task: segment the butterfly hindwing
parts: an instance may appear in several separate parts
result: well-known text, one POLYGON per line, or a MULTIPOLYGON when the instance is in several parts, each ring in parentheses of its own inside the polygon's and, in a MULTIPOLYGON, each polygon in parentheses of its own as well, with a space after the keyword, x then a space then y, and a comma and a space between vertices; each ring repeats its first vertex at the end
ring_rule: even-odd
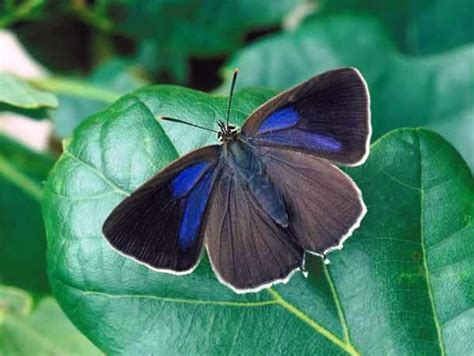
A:
POLYGON ((325 160, 300 152, 269 147, 260 147, 259 152, 266 166, 266 171, 270 178, 278 188, 285 201, 290 223, 289 227, 298 244, 304 249, 321 255, 332 248, 337 247, 358 225, 365 213, 366 209, 359 190, 351 179, 339 169, 325 160))
POLYGON ((224 167, 221 174, 210 205, 208 222, 206 229, 208 254, 214 270, 222 282, 239 292, 255 290, 279 280, 283 280, 303 264, 303 249, 296 244, 289 230, 277 224, 264 209, 249 190, 239 173, 228 167, 224 167))
POLYGON ((115 208, 103 225, 103 233, 111 245, 120 252, 152 268, 171 272, 184 273, 191 271, 198 262, 202 249, 207 208, 214 184, 220 146, 214 145, 194 151, 173 163, 135 191, 115 208))
POLYGON ((248 140, 256 145, 275 146, 297 150, 316 155, 322 158, 349 165, 356 165, 362 163, 367 155, 371 129, 370 125, 369 96, 365 81, 357 70, 352 68, 344 68, 326 72, 283 92, 261 106, 252 114, 242 127, 242 133, 248 140))

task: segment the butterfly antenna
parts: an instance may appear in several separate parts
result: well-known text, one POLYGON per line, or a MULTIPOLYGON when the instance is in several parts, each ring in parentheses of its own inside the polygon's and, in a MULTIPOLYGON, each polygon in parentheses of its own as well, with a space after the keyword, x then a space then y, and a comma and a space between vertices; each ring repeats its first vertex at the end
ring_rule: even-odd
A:
POLYGON ((198 128, 208 131, 216 133, 218 133, 220 132, 209 128, 198 125, 174 118, 166 117, 160 116, 162 117, 159 117, 160 120, 169 121, 184 124, 198 128))
POLYGON ((226 121, 226 126, 230 125, 229 124, 229 120, 231 107, 234 90, 235 86, 236 80, 239 70, 238 68, 235 68, 233 74, 231 86, 230 94, 229 98, 227 114, 226 121))

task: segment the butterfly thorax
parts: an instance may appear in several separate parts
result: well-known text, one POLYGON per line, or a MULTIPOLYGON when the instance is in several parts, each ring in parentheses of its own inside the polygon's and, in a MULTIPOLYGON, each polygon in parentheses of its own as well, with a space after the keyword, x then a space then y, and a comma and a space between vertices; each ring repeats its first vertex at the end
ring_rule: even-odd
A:
POLYGON ((218 138, 221 143, 228 143, 238 138, 239 134, 239 130, 236 126, 219 121, 218 123, 220 130, 217 135, 218 138))
POLYGON ((244 184, 250 191, 263 210, 272 217, 277 224, 284 227, 288 226, 288 216, 284 201, 280 193, 266 173, 265 164, 258 155, 253 146, 240 137, 224 144, 225 148, 224 159, 229 166, 230 170, 234 172, 234 177, 240 184, 244 184))

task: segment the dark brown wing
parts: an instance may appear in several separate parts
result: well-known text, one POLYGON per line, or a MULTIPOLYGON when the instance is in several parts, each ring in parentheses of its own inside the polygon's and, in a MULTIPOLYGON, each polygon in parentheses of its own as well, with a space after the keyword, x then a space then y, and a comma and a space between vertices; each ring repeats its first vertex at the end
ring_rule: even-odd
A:
POLYGON ((211 263, 215 272, 223 283, 229 286, 237 292, 255 291, 286 278, 296 269, 302 265, 304 252, 294 241, 289 230, 280 226, 263 210, 237 174, 228 167, 222 170, 222 174, 216 187, 209 210, 209 216, 206 231, 206 243, 211 263))
POLYGON ((368 154, 371 131, 370 120, 370 99, 366 83, 360 73, 355 68, 342 68, 323 73, 281 93, 261 106, 252 113, 242 128, 243 135, 255 145, 275 146, 293 150, 298 150, 337 162, 349 165, 357 165, 363 163, 368 154))
POLYGON ((103 226, 104 236, 113 247, 123 254, 136 260, 152 268, 171 273, 188 273, 195 267, 201 254, 208 203, 213 188, 220 149, 220 146, 209 146, 194 151, 171 164, 134 192, 117 206, 106 220, 103 226))
POLYGON ((336 167, 328 162, 311 155, 293 151, 266 147, 260 147, 259 151, 265 163, 268 175, 280 191, 285 201, 289 217, 289 226, 297 241, 304 249, 321 255, 333 248, 337 248, 351 233, 353 229, 357 228, 366 211, 360 192, 353 180, 336 167))

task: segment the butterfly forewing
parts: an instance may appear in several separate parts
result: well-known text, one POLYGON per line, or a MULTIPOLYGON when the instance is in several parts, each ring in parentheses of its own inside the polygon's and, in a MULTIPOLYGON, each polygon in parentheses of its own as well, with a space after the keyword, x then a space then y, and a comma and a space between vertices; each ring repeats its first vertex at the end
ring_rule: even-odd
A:
POLYGON ((103 233, 111 245, 120 252, 137 260, 153 268, 170 272, 183 273, 188 272, 194 268, 200 257, 203 241, 208 202, 214 185, 220 147, 216 145, 199 149, 176 161, 154 177, 134 192, 116 207, 103 225, 103 233))
POLYGON ((352 68, 342 68, 321 74, 278 95, 258 108, 245 123, 242 129, 243 135, 256 145, 262 145, 280 147, 301 151, 343 164, 354 165, 362 163, 367 155, 371 129, 370 124, 369 97, 365 81, 357 70, 352 68))

